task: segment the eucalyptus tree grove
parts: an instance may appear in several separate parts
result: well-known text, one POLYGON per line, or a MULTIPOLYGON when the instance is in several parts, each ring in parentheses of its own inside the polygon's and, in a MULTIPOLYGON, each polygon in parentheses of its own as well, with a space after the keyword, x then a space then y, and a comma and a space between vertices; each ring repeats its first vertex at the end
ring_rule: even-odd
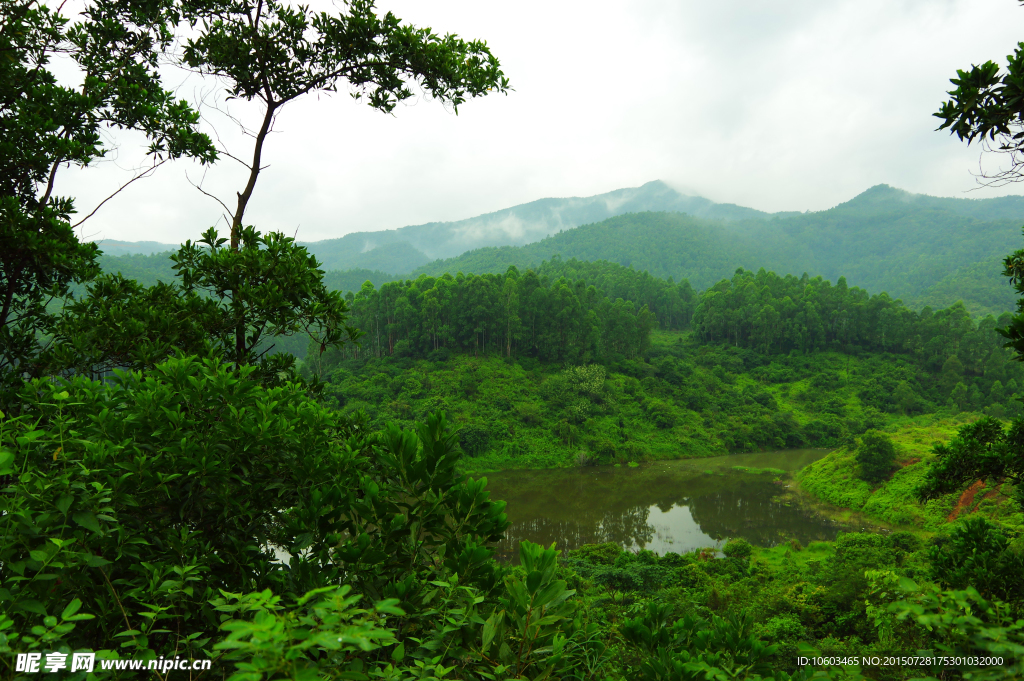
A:
POLYGON ((648 308, 620 298, 614 300, 583 280, 553 279, 530 270, 522 274, 513 266, 505 275, 446 275, 436 278, 423 275, 415 281, 385 283, 378 291, 368 281, 358 293, 348 295, 352 310, 351 323, 365 333, 361 350, 350 350, 349 354, 424 356, 437 351, 536 357, 548 361, 584 361, 616 355, 636 357, 649 346, 649 336, 657 321, 648 308))

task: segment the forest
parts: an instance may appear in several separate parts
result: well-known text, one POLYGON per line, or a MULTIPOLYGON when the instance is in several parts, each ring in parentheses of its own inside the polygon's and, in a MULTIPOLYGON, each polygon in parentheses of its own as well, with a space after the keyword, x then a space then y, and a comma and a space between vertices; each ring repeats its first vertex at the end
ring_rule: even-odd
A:
MULTIPOLYGON (((91 1, 79 16, 34 1, 0 1, 0 128, 0 678, 134 679, 143 674, 236 681, 332 679, 410 681, 992 680, 1024 678, 1024 260, 1016 201, 976 202, 909 195, 881 185, 827 212, 775 214, 669 194, 655 185, 660 210, 608 214, 577 201, 578 226, 533 242, 479 248, 432 262, 405 241, 379 245, 352 261, 336 243, 338 268, 327 270, 308 244, 252 225, 251 200, 267 187, 265 150, 288 136, 270 134, 282 106, 345 89, 373 110, 390 115, 418 91, 451 110, 514 90, 488 44, 408 24, 362 0, 321 12, 285 3, 91 1), (93 167, 110 152, 115 131, 146 138, 154 166, 181 158, 205 167, 228 158, 245 169, 223 221, 167 253, 116 255, 80 237, 77 197, 59 195, 68 166, 93 167), (645 542, 518 539, 520 507, 494 493, 503 473, 645 473, 686 462, 706 504, 626 505, 645 542), (230 150, 204 130, 202 114, 165 83, 162 68, 172 65, 209 78, 259 114, 251 135, 230 150), (805 541, 780 528, 754 541, 743 523, 713 523, 708 515, 747 504, 770 523, 782 508, 831 532, 805 541), (704 544, 655 550, 652 516, 687 511, 704 544), (785 456, 797 450, 814 461, 796 470, 729 464, 734 454, 785 456), (57 77, 56 59, 72 60, 85 76, 76 86, 57 77), (738 480, 770 491, 760 502, 730 495, 738 480)), ((1003 69, 991 62, 962 73, 937 115, 961 140, 994 139, 1020 147, 1022 50, 1003 69)), ((610 510, 626 492, 612 482, 603 503, 610 510)), ((580 488, 551 491, 570 509, 580 488)))
MULTIPOLYGON (((998 315, 1014 306, 1014 291, 1000 274, 1001 256, 1014 248, 1019 238, 1024 206, 1013 197, 997 199, 945 199, 911 194, 886 186, 877 186, 828 211, 755 217, 739 215, 726 219, 657 210, 666 204, 655 194, 631 212, 564 230, 528 244, 508 244, 477 248, 432 261, 405 241, 384 244, 368 251, 338 255, 338 239, 302 244, 323 263, 332 287, 355 292, 369 279, 379 288, 383 283, 448 273, 503 274, 512 265, 522 272, 558 258, 590 262, 604 260, 647 272, 660 279, 686 280, 700 290, 711 286, 741 267, 755 271, 762 268, 780 273, 820 275, 834 283, 842 275, 853 285, 900 299, 915 309, 947 307, 961 300, 974 316, 998 315)), ((164 254, 102 256, 107 271, 121 271, 149 284, 170 276, 170 264, 164 254)), ((435 225, 429 233, 440 239, 457 240, 435 225)), ((399 239, 403 230, 395 230, 392 239, 399 239)))

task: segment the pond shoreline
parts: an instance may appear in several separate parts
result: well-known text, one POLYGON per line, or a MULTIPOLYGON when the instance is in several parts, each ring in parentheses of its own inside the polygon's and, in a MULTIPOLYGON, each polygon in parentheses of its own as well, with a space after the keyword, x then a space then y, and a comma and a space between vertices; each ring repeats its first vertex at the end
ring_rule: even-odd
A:
POLYGON ((631 551, 643 548, 662 554, 669 552, 682 553, 702 548, 719 547, 729 538, 744 538, 756 546, 769 547, 794 540, 804 543, 833 540, 839 532, 857 529, 792 494, 792 473, 828 454, 828 449, 798 449, 688 459, 660 460, 636 467, 603 466, 553 469, 523 469, 504 471, 489 478, 492 499, 505 500, 511 525, 498 549, 499 556, 516 555, 518 542, 524 539, 545 545, 555 542, 562 549, 612 541, 631 551))

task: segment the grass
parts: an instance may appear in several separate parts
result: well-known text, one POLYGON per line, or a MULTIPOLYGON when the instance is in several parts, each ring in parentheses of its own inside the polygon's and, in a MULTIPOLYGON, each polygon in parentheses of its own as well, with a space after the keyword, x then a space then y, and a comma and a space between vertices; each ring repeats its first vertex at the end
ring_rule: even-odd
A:
POLYGON ((1024 527, 1024 518, 1001 485, 983 483, 969 499, 962 493, 951 494, 923 503, 915 497, 915 489, 921 484, 934 457, 933 448, 935 443, 947 441, 956 434, 959 427, 978 418, 978 414, 962 414, 953 418, 930 415, 900 419, 885 429, 897 447, 897 470, 886 480, 876 486, 859 478, 854 445, 840 448, 798 472, 795 477, 799 490, 833 506, 860 514, 869 521, 883 524, 888 527, 927 533, 940 531, 953 521, 978 512, 1001 525, 1024 527))
POLYGON ((752 557, 756 560, 761 561, 771 567, 774 572, 786 568, 795 568, 803 570, 810 564, 823 562, 835 553, 835 542, 817 541, 810 543, 805 547, 800 546, 799 543, 785 543, 766 548, 754 546, 752 557))

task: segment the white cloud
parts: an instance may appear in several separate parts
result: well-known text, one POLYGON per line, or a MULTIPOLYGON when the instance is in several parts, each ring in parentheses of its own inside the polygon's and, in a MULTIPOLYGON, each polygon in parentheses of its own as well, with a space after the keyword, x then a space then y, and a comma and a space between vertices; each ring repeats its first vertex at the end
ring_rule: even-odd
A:
MULTIPOLYGON (((381 1, 379 6, 413 23, 489 41, 516 92, 467 102, 456 116, 436 102, 420 100, 399 107, 393 117, 379 114, 341 94, 298 102, 284 109, 264 160, 271 165, 261 176, 247 218, 254 224, 312 240, 433 221, 456 220, 549 196, 587 196, 660 178, 717 200, 768 210, 819 210, 846 200, 874 184, 886 183, 922 194, 981 197, 1020 192, 1018 187, 962 193, 976 187, 969 171, 977 168, 978 152, 936 129, 936 111, 956 69, 1007 55, 1024 35, 1024 8, 1009 0, 797 0, 785 3, 758 1, 521 2, 512 4, 465 0, 437 2, 381 1)), ((175 241, 194 238, 224 211, 190 186, 202 172, 187 163, 178 163, 131 187, 87 223, 87 234, 117 239, 175 241)), ((124 174, 111 165, 64 177, 61 188, 76 195, 84 213, 123 180, 124 174)), ((243 181, 239 166, 226 159, 208 172, 205 186, 230 204, 243 181)), ((233 144, 244 140, 221 124, 217 126, 233 144)), ((198 85, 193 78, 180 90, 185 95, 198 85)))

